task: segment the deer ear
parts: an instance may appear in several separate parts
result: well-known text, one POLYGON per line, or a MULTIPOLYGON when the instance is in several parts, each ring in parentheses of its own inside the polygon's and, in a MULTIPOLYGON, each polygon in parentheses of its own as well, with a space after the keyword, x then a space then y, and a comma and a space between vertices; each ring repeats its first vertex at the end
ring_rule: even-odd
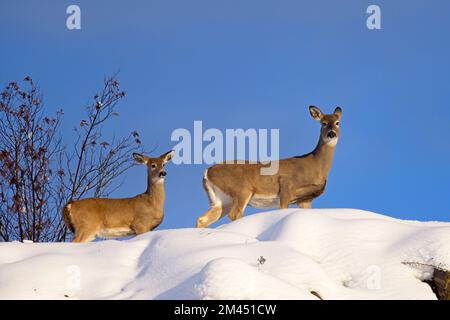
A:
POLYGON ((137 162, 141 164, 146 164, 147 162, 146 157, 141 154, 137 153, 133 153, 133 157, 135 160, 137 162))
POLYGON ((311 115, 313 119, 319 121, 323 118, 323 114, 321 110, 318 108, 314 106, 310 106, 309 109, 311 115))
POLYGON ((170 151, 169 151, 160 156, 161 160, 162 158, 164 162, 165 163, 171 160, 172 159, 175 152, 176 151, 172 150, 170 151))
POLYGON ((342 109, 340 107, 336 107, 335 112, 334 110, 334 114, 338 116, 339 118, 340 119, 342 115, 342 109))

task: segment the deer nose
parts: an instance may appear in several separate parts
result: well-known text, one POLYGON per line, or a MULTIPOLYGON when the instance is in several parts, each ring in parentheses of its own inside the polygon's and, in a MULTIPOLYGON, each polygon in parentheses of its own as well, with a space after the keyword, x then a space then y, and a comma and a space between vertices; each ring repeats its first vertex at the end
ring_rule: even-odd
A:
POLYGON ((164 171, 161 171, 159 175, 161 177, 163 177, 167 175, 168 174, 164 171))
POLYGON ((328 138, 332 138, 331 139, 336 137, 337 135, 334 131, 330 131, 328 134, 328 138))

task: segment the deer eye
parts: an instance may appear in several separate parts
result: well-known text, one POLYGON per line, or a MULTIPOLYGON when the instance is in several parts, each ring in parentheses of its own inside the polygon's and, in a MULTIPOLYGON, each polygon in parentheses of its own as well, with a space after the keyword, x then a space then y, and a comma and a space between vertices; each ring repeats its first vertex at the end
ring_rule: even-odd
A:
POLYGON ((339 121, 337 121, 336 124, 336 126, 339 126, 339 121))
POLYGON ((152 164, 151 166, 152 168, 156 168, 156 164, 152 164))
POLYGON ((325 122, 322 123, 323 127, 326 127, 328 124, 325 122))

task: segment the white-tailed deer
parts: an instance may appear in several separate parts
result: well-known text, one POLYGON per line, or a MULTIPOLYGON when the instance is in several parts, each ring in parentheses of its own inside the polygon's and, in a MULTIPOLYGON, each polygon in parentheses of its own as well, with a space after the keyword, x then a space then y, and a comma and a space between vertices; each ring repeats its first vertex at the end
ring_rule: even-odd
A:
POLYGON ((261 175, 261 169, 269 165, 258 163, 225 163, 217 164, 207 169, 204 174, 203 185, 207 193, 210 203, 210 207, 208 211, 197 219, 197 227, 206 227, 228 214, 231 220, 235 220, 241 217, 247 205, 258 208, 286 208, 291 204, 296 204, 302 208, 311 208, 313 200, 324 192, 328 174, 331 166, 335 149, 339 136, 339 123, 342 113, 341 108, 337 107, 333 114, 323 114, 319 108, 310 105, 309 109, 311 116, 321 124, 320 137, 316 148, 310 153, 300 156, 278 160, 278 172, 272 175, 261 175))
POLYGON ((165 194, 164 187, 164 177, 166 176, 165 165, 173 157, 174 151, 170 151, 157 158, 151 158, 133 152, 133 156, 136 161, 147 166, 147 178, 148 183, 146 192, 130 198, 117 199, 101 198, 92 198, 69 202, 63 209, 63 218, 66 225, 75 234, 73 242, 87 242, 93 240, 98 236, 107 238, 141 234, 154 229, 161 224, 163 217, 163 210, 165 194))

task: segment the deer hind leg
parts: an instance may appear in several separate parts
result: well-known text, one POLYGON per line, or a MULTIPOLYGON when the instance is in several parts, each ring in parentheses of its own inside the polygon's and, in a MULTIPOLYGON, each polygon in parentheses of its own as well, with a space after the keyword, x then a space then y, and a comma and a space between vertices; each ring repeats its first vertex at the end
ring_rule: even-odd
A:
POLYGON ((210 203, 210 208, 201 216, 197 220, 197 228, 202 228, 207 227, 218 220, 222 217, 227 214, 230 208, 231 198, 212 185, 212 183, 206 178, 207 170, 203 181, 203 185, 208 196, 210 203))
POLYGON ((196 227, 199 228, 203 228, 207 227, 211 224, 219 220, 222 215, 222 213, 223 209, 221 205, 215 205, 217 206, 212 206, 201 216, 197 219, 197 223, 196 227))
POLYGON ((236 197, 233 198, 233 203, 230 210, 228 214, 230 219, 230 220, 234 221, 241 218, 243 215, 244 211, 253 195, 251 194, 249 195, 244 195, 236 197))

